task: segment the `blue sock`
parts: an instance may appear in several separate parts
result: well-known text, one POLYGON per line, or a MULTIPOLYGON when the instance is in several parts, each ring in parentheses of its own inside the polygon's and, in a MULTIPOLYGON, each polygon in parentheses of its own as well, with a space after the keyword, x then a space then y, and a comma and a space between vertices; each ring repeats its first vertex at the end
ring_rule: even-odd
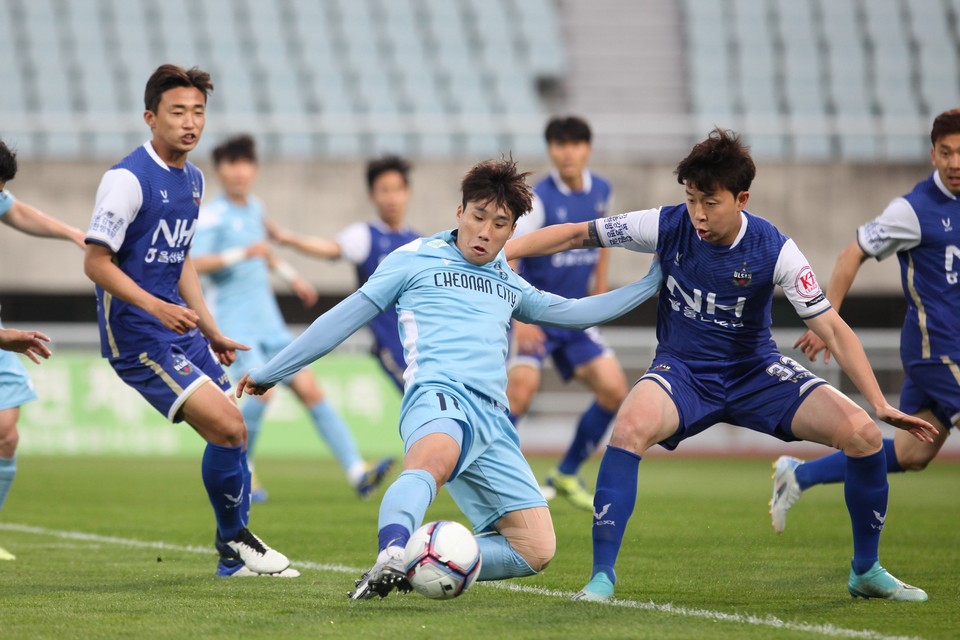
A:
POLYGON ((888 494, 887 472, 884 451, 864 457, 847 457, 847 469, 845 481, 845 498, 852 524, 854 549, 853 568, 856 573, 861 574, 868 570, 878 559, 879 538, 886 517, 888 494))
POLYGON ((513 548, 505 537, 498 533, 477 536, 481 557, 481 570, 477 579, 483 581, 528 576, 536 573, 523 558, 513 548))
MULTIPOLYGON (((846 469, 847 457, 841 450, 798 466, 795 473, 799 485, 802 491, 814 485, 843 482, 846 476, 846 469)), ((893 439, 883 439, 883 447, 886 457, 887 473, 903 472, 897 458, 893 439)))
POLYGON ((613 446, 608 446, 601 462, 594 499, 593 550, 593 575, 603 571, 612 582, 616 582, 614 567, 622 542, 626 526, 635 506, 637 494, 638 472, 641 457, 635 453, 613 446))
POLYGON ((0 457, 0 509, 2 509, 6 498, 16 473, 16 456, 10 458, 0 457))
POLYGON ((359 453, 354 437, 341 417, 327 401, 320 401, 308 409, 318 435, 325 441, 344 470, 348 471, 357 464, 362 464, 363 460, 359 453))
POLYGON ((609 425, 615 414, 602 407, 595 401, 582 415, 578 423, 574 438, 558 468, 561 473, 569 475, 575 475, 582 464, 594 451, 606 432, 609 425))
POLYGON ((240 506, 241 524, 244 528, 248 526, 251 506, 251 495, 252 489, 250 468, 248 462, 248 454, 247 449, 243 449, 241 454, 240 461, 243 472, 243 498, 240 506))
POLYGON ((223 540, 233 540, 243 526, 242 519, 243 494, 249 491, 244 485, 244 472, 241 466, 242 446, 228 447, 208 443, 202 457, 202 479, 215 513, 218 531, 223 540))
POLYGON ((378 525, 379 550, 383 550, 391 541, 400 546, 405 545, 411 533, 421 525, 425 512, 436 496, 437 490, 436 482, 431 474, 422 469, 404 470, 385 492, 380 507, 378 525))
POLYGON ((263 419, 267 406, 267 402, 252 397, 248 397, 241 407, 242 416, 247 428, 247 451, 250 457, 253 457, 254 448, 261 430, 263 419))

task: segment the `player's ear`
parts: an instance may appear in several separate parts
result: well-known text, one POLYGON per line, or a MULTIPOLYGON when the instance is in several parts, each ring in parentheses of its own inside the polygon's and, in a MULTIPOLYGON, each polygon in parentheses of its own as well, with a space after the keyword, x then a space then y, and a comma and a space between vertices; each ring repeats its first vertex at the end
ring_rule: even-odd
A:
POLYGON ((143 115, 144 121, 152 130, 155 126, 156 120, 156 113, 150 110, 146 110, 143 115))
POLYGON ((750 195, 748 191, 741 191, 736 197, 738 209, 742 211, 745 207, 749 199, 749 195, 750 195))
POLYGON ((462 203, 458 206, 456 216, 458 221, 460 221, 464 210, 462 203))

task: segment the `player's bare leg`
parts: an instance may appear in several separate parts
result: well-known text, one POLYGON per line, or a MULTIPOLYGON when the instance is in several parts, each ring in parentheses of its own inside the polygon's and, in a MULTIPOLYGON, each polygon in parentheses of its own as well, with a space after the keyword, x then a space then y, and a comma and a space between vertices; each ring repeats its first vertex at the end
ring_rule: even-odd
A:
MULTIPOLYGON (((2 508, 16 473, 16 463, 15 454, 19 438, 17 427, 20 410, 19 406, 0 410, 0 511, 2 508)), ((16 556, 0 546, 0 560, 14 560, 16 556)))

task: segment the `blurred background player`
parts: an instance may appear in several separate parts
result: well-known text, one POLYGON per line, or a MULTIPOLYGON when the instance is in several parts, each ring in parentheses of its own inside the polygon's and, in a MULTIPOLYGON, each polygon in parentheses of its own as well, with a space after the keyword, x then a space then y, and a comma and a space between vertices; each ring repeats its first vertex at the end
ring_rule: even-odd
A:
POLYGON ((198 276, 189 255, 204 188, 203 174, 186 158, 199 142, 205 123, 207 94, 213 87, 209 74, 195 67, 188 70, 169 64, 159 66, 146 83, 144 120, 153 136, 105 173, 98 189, 92 219, 86 238, 85 274, 97 284, 98 314, 102 352, 119 376, 171 422, 187 421, 207 443, 201 463, 202 479, 216 518, 215 546, 219 554, 218 576, 297 575, 284 555, 270 548, 248 529, 250 478, 246 457, 246 428, 236 403, 227 396, 231 384, 221 365, 234 362, 236 351, 248 348, 222 334, 205 303, 198 276))
MULTIPOLYGON (((270 267, 288 282, 307 308, 316 303, 317 293, 289 264, 270 254, 262 202, 250 193, 258 172, 257 158, 254 140, 246 134, 229 139, 214 149, 212 155, 216 176, 223 192, 202 208, 191 255, 198 273, 206 275, 206 296, 221 330, 251 348, 240 352, 230 371, 235 380, 269 360, 293 339, 285 324, 269 280, 270 267)), ((392 464, 390 457, 371 468, 360 455, 355 439, 342 418, 327 400, 310 369, 304 369, 283 381, 304 405, 318 434, 327 444, 346 473, 349 482, 361 498, 366 497, 379 485, 392 464)), ((270 395, 259 398, 247 398, 241 409, 248 432, 247 453, 252 468, 252 457, 270 395)), ((266 492, 253 477, 253 501, 265 501, 266 492)))
MULTIPOLYGON (((903 292, 908 305, 901 334, 900 353, 905 375, 900 398, 900 410, 933 423, 939 431, 933 442, 918 441, 902 430, 883 440, 888 472, 923 471, 938 453, 960 417, 960 335, 957 324, 960 317, 960 208, 956 199, 960 196, 960 108, 940 114, 934 121, 931 133, 931 160, 935 170, 907 195, 894 199, 879 217, 858 228, 856 238, 839 254, 826 292, 832 306, 838 311, 862 264, 871 257, 879 261, 895 254, 899 260, 903 292)), ((774 528, 780 533, 786 525, 786 512, 807 488, 818 484, 843 482, 846 474, 846 459, 836 452, 808 463, 785 455, 775 463, 775 492, 770 505, 774 528)), ((822 350, 827 363, 831 354, 819 336, 808 331, 796 343, 813 362, 822 350)))
MULTIPOLYGON (((507 392, 512 419, 515 423, 526 414, 540 385, 543 360, 550 357, 564 383, 575 377, 594 393, 594 401, 579 418, 574 437, 558 466, 546 477, 546 483, 580 509, 593 510, 593 496, 579 476, 579 468, 597 447, 627 393, 625 374, 612 350, 608 348, 595 326, 583 331, 550 327, 542 328, 514 320, 508 371, 507 392)), ((535 186, 532 211, 518 221, 514 237, 557 223, 590 221, 605 216, 610 209, 612 194, 610 182, 586 169, 591 152, 591 130, 587 122, 577 116, 551 119, 545 130, 548 154, 554 169, 535 186)), ((608 248, 584 248, 552 256, 531 257, 516 261, 515 268, 529 283, 542 290, 574 299, 607 291, 608 248)))
MULTIPOLYGON (((366 181, 369 197, 376 210, 377 219, 367 222, 358 222, 344 229, 335 240, 302 236, 271 226, 271 237, 280 244, 292 247, 306 254, 327 259, 346 259, 356 267, 358 287, 365 283, 388 254, 400 247, 419 238, 419 234, 408 227, 405 222, 410 196, 410 162, 396 155, 387 155, 367 162, 366 181)), ((396 308, 391 306, 368 323, 374 339, 371 349, 384 371, 402 394, 404 386, 403 375, 405 364, 398 329, 396 308)))
POLYGON ((466 174, 461 183, 462 199, 457 211, 458 227, 409 244, 391 254, 360 289, 317 320, 283 352, 239 382, 237 392, 259 393, 325 354, 384 309, 396 305, 409 364, 399 427, 405 446, 404 469, 382 498, 378 528, 379 555, 372 568, 357 581, 352 600, 386 596, 392 589, 409 590, 403 559, 404 544, 418 527, 441 486, 445 486, 477 533, 482 559, 479 580, 495 580, 536 574, 552 560, 556 545, 551 516, 528 463, 522 456, 516 431, 508 418, 505 362, 510 318, 515 315, 527 321, 581 328, 613 319, 650 297, 659 287, 659 269, 639 282, 598 297, 570 300, 533 288, 507 266, 502 249, 520 217, 531 209, 531 192, 513 160, 479 162, 466 174))
MULTIPOLYGON (((38 363, 36 356, 47 357, 50 351, 40 341, 49 341, 47 337, 39 333, 3 329, 0 323, 0 374, 0 511, 3 506, 16 473, 16 450, 19 439, 17 427, 20 413, 20 406, 36 398, 33 387, 22 364, 12 352, 23 353, 38 363)), ((16 154, 0 139, 0 222, 29 235, 73 241, 80 249, 84 249, 84 235, 80 230, 49 217, 28 204, 17 200, 5 187, 6 183, 14 179, 17 172, 16 154)), ((0 547, 0 560, 14 560, 14 555, 0 547)))
POLYGON ((598 221, 554 226, 514 240, 506 252, 513 258, 587 246, 616 246, 659 255, 665 281, 658 301, 657 352, 647 372, 632 389, 619 413, 598 474, 593 530, 594 561, 590 581, 573 599, 611 600, 616 580, 614 568, 637 497, 637 481, 641 456, 656 443, 670 450, 722 420, 788 441, 806 440, 836 447, 847 457, 846 503, 852 526, 854 551, 847 584, 851 596, 902 601, 926 601, 928 594, 893 577, 879 562, 879 538, 887 512, 888 489, 885 458, 878 426, 862 408, 778 350, 770 332, 773 289, 779 285, 803 322, 827 342, 842 367, 881 420, 908 431, 922 441, 932 442, 935 430, 929 423, 892 408, 886 401, 858 338, 828 303, 799 247, 769 222, 745 211, 756 169, 748 150, 734 132, 716 129, 679 163, 675 172, 687 195, 685 204, 636 211, 598 221))

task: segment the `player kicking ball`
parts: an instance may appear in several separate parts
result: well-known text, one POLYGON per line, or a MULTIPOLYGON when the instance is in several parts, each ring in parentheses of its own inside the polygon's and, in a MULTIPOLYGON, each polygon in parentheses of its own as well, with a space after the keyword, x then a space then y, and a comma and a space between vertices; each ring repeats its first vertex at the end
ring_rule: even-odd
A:
POLYGON ((378 522, 379 554, 372 568, 359 579, 350 597, 356 600, 383 597, 395 589, 409 591, 403 559, 404 546, 444 484, 478 535, 482 566, 478 580, 495 580, 535 574, 547 566, 555 552, 555 536, 549 511, 528 463, 521 454, 517 433, 508 418, 505 360, 508 348, 507 331, 512 317, 529 322, 580 329, 614 319, 648 298, 659 288, 659 270, 655 266, 645 279, 610 293, 574 301, 535 289, 510 269, 502 250, 521 216, 531 209, 531 191, 513 161, 487 161, 474 166, 461 181, 462 201, 457 211, 458 228, 420 239, 392 251, 360 289, 321 317, 277 356, 239 381, 236 392, 258 395, 328 352, 387 308, 397 306, 406 367, 399 429, 405 445, 404 470, 383 495, 378 522))
POLYGON ((769 222, 745 211, 756 165, 735 133, 716 129, 680 162, 675 172, 686 191, 686 203, 624 214, 591 222, 553 226, 513 240, 507 250, 509 259, 584 247, 620 247, 659 254, 664 281, 658 301, 657 352, 646 374, 638 381, 618 413, 610 443, 601 461, 594 503, 592 578, 574 599, 607 600, 613 597, 616 578, 614 567, 636 499, 638 471, 642 454, 656 443, 668 449, 722 421, 770 434, 784 441, 805 440, 833 446, 846 454, 845 499, 852 522, 854 549, 847 590, 855 597, 924 602, 928 594, 893 577, 879 563, 879 540, 887 510, 886 465, 879 428, 864 410, 792 359, 779 353, 770 333, 773 287, 779 286, 807 326, 821 338, 881 420, 912 433, 919 441, 932 442, 937 431, 926 421, 903 413, 887 404, 859 340, 826 299, 800 249, 769 222))
POLYGON ((102 177, 86 242, 85 273, 96 284, 101 351, 124 382, 138 391, 152 406, 173 422, 187 421, 207 443, 201 463, 202 478, 216 518, 215 546, 220 555, 217 576, 298 575, 283 555, 266 545, 247 528, 250 503, 250 476, 246 458, 246 428, 236 403, 228 396, 230 381, 221 366, 234 362, 237 350, 249 348, 223 335, 206 306, 189 252, 205 184, 201 173, 186 157, 199 141, 204 126, 207 94, 213 87, 209 74, 196 68, 187 70, 173 65, 161 65, 146 82, 144 119, 153 137, 118 163, 102 177))

